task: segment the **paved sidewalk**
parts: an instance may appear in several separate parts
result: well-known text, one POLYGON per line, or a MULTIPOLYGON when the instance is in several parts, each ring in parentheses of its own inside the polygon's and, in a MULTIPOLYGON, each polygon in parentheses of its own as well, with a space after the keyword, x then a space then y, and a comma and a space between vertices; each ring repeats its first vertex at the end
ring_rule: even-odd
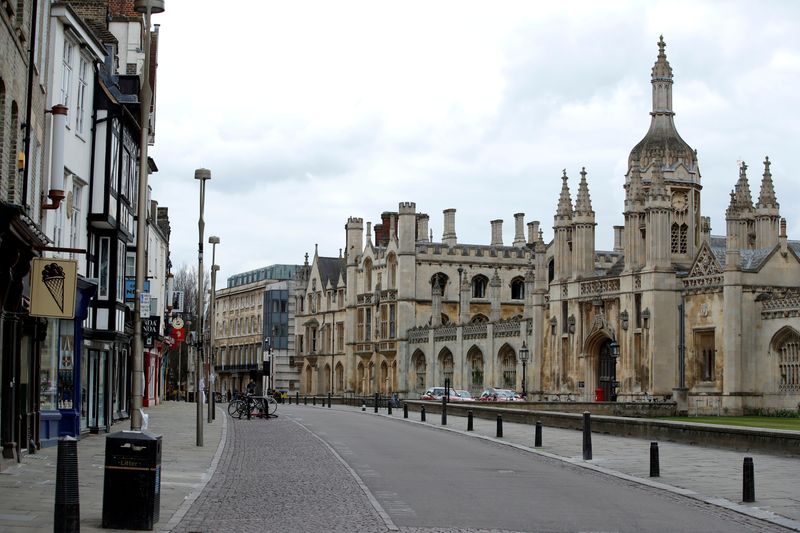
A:
MULTIPOLYGON (((144 410, 149 416, 148 432, 162 435, 162 466, 160 520, 154 530, 170 530, 186 512, 207 482, 221 453, 228 421, 227 415, 218 407, 215 420, 211 425, 204 423, 204 447, 196 447, 196 405, 182 402, 167 402, 144 410)), ((12 533, 27 533, 53 530, 57 449, 53 446, 23 457, 22 462, 0 473, 0 531, 12 533)), ((82 532, 114 530, 101 529, 105 448, 105 434, 86 436, 78 442, 78 459, 81 520, 80 525, 82 532)), ((112 432, 130 429, 129 422, 124 420, 112 427, 112 432)), ((204 409, 204 421, 208 415, 204 409)))
MULTIPOLYGON (((457 432, 476 437, 499 441, 595 470, 602 471, 683 494, 717 505, 732 509, 800 531, 800 484, 796 481, 800 467, 800 459, 761 452, 748 453, 670 442, 659 442, 660 478, 649 478, 650 440, 592 433, 593 460, 585 462, 582 457, 582 431, 543 427, 543 447, 534 449, 535 428, 531 425, 503 422, 503 438, 496 439, 496 420, 474 418, 474 432, 466 432, 467 418, 448 414, 447 427, 441 427, 441 414, 428 413, 425 424, 444 430, 457 432), (752 457, 755 467, 755 503, 742 503, 743 457, 752 457)), ((387 415, 386 409, 379 409, 379 415, 375 415, 372 408, 367 408, 365 415, 388 416, 403 420, 403 409, 393 409, 393 415, 387 415)), ((409 412, 407 423, 420 423, 420 412, 409 412)), ((333 409, 361 409, 334 404, 333 409)))

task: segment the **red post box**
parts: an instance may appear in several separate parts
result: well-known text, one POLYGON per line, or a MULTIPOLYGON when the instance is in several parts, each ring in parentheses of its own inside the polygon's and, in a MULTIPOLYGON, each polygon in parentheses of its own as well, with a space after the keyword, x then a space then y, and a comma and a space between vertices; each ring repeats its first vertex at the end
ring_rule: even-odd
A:
POLYGON ((596 388, 595 391, 595 401, 598 402, 603 402, 604 400, 604 392, 602 388, 596 388))

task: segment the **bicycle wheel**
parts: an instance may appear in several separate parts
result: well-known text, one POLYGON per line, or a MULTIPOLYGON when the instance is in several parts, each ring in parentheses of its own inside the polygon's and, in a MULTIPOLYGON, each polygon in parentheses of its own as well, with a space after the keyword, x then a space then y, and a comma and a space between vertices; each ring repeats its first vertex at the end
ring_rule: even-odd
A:
POLYGON ((238 400, 230 400, 232 401, 228 403, 228 409, 227 407, 228 414, 232 417, 233 417, 237 416, 238 406, 239 403, 238 400))
POLYGON ((268 410, 268 414, 274 414, 277 410, 278 405, 276 400, 272 397, 268 397, 267 402, 268 410))

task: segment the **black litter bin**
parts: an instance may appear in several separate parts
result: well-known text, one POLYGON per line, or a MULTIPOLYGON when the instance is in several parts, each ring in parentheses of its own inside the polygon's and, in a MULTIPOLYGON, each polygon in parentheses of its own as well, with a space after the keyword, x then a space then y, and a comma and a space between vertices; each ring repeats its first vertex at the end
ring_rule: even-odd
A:
POLYGON ((129 431, 122 431, 106 436, 102 528, 134 530, 152 530, 155 523, 159 521, 162 437, 145 432, 129 431))

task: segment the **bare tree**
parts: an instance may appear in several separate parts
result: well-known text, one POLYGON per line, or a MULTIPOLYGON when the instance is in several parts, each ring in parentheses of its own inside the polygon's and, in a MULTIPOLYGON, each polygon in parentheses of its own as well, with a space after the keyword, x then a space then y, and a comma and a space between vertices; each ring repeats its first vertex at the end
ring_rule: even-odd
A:
MULTIPOLYGON (((194 325, 197 308, 198 297, 197 292, 198 288, 197 271, 197 266, 190 266, 183 264, 174 276, 174 290, 184 292, 184 297, 183 316, 185 321, 191 321, 193 325, 186 330, 194 330, 194 325)), ((208 272, 204 272, 203 289, 205 295, 210 289, 210 276, 208 272)), ((208 307, 208 298, 204 299, 204 307, 208 307)))

